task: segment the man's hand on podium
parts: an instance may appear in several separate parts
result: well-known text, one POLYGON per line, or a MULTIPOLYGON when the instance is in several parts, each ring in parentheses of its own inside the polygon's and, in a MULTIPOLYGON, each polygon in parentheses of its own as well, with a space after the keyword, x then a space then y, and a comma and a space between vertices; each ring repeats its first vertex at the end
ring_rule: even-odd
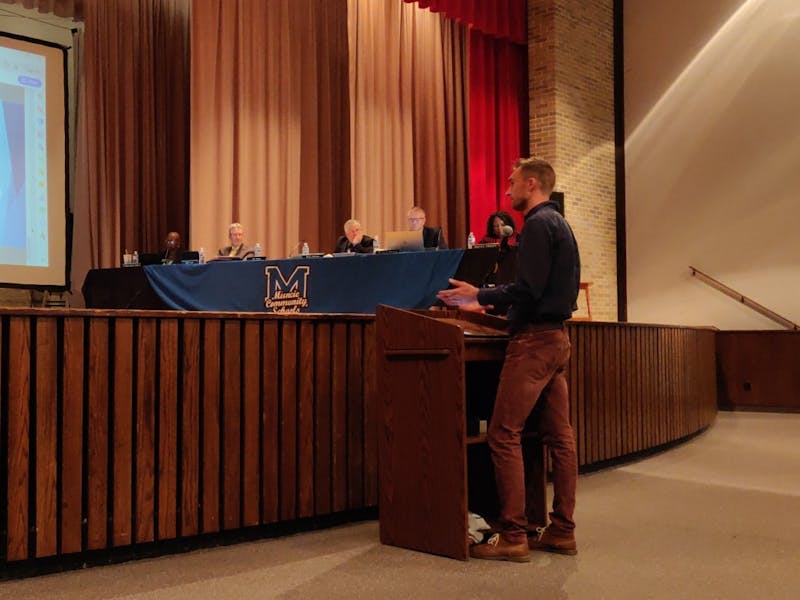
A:
POLYGON ((448 280, 453 287, 449 289, 440 291, 436 296, 449 306, 456 306, 463 310, 484 313, 493 306, 484 306, 478 303, 477 299, 478 293, 478 288, 466 282, 453 279, 448 280))

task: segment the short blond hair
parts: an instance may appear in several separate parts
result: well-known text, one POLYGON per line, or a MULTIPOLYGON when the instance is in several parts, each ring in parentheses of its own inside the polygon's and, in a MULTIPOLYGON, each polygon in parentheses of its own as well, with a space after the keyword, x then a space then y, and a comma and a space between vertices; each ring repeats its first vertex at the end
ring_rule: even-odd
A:
POLYGON ((521 158, 514 165, 514 169, 521 169, 522 173, 527 177, 533 177, 537 180, 542 191, 545 195, 549 195, 554 189, 556 180, 556 175, 552 166, 546 160, 535 158, 521 158))

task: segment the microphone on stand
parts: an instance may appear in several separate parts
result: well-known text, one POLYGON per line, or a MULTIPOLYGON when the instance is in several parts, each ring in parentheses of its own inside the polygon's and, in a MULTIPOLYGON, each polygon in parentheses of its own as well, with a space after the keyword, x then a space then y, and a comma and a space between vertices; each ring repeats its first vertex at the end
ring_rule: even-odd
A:
POLYGON ((291 248, 289 253, 288 256, 290 258, 295 255, 296 252, 303 242, 301 241, 300 241, 291 248))
POLYGON ((170 252, 175 248, 175 242, 169 239, 166 243, 166 247, 161 262, 163 264, 170 264, 175 261, 170 259, 170 252))
POLYGON ((502 262, 509 250, 509 241, 515 230, 510 225, 504 225, 501 229, 501 234, 502 238, 500 244, 500 249, 498 254, 497 263, 502 262))

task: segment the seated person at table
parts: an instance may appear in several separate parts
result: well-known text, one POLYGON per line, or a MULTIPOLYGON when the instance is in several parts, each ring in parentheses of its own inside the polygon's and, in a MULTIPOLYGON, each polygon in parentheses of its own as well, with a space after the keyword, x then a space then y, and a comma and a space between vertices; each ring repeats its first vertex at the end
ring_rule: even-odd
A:
POLYGON ((253 250, 247 247, 243 242, 244 235, 243 232, 243 226, 239 223, 232 223, 229 227, 229 235, 230 245, 219 249, 218 257, 232 257, 244 259, 248 256, 253 255, 253 250))
POLYGON ((180 262, 181 252, 181 237, 179 233, 174 231, 172 231, 167 234, 162 251, 162 255, 161 262, 164 264, 171 264, 180 262))
POLYGON ((374 251, 373 242, 373 238, 363 233, 360 222, 354 219, 350 219, 344 223, 344 231, 345 235, 340 237, 337 241, 334 253, 345 253, 349 252, 356 253, 371 253, 374 251))
POLYGON ((498 244, 516 246, 518 242, 518 236, 515 232, 516 227, 513 219, 511 215, 504 211, 498 211, 490 215, 488 219, 486 233, 478 243, 483 244, 498 244), (510 233, 507 231, 503 232, 503 227, 511 227, 510 233))
POLYGON ((430 227, 425 225, 426 219, 425 211, 421 207, 415 206, 409 210, 407 215, 408 231, 423 231, 423 243, 425 248, 432 248, 447 249, 447 244, 442 233, 441 227, 430 227))

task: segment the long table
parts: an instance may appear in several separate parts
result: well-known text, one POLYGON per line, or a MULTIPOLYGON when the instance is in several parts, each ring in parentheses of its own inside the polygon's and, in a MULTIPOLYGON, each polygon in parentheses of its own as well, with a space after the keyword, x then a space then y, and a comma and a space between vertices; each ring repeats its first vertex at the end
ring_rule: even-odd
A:
POLYGON ((281 313, 374 314, 377 304, 385 304, 402 308, 427 308, 434 302, 436 293, 448 286, 448 279, 454 275, 464 255, 463 249, 419 252, 339 255, 329 257, 303 257, 280 260, 214 261, 204 264, 156 265, 137 268, 91 271, 83 290, 89 308, 167 308, 176 310, 281 313), (151 306, 155 297, 163 306, 151 306), (147 300, 147 305, 137 304, 141 301, 147 300), (116 290, 125 290, 126 296, 116 290))

